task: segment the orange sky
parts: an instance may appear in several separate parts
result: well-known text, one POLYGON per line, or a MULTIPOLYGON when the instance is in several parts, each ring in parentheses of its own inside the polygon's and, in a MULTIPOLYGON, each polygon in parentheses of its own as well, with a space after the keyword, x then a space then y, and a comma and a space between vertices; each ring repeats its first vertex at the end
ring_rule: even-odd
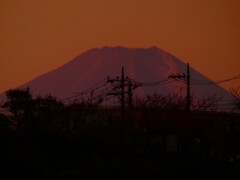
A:
MULTIPOLYGON (((0 69, 0 92, 4 91, 10 88, 14 88, 40 75, 64 64, 74 57, 91 48, 97 47, 122 45, 128 47, 144 47, 156 46, 176 56, 186 62, 199 71, 213 80, 220 80, 240 74, 240 0, 184 0, 0 0, 0 60, 1 64, 0 69)), ((240 80, 236 80, 221 85, 227 89, 240 86, 240 80)))

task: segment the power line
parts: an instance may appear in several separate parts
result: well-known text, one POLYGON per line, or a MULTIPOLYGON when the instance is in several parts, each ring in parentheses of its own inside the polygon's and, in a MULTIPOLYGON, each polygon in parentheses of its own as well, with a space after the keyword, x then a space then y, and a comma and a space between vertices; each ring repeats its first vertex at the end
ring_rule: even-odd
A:
MULTIPOLYGON (((187 76, 183 73, 184 74, 179 74, 179 73, 175 75, 171 74, 170 77, 174 80, 165 79, 153 82, 146 82, 134 81, 136 82, 140 84, 141 84, 142 87, 154 86, 161 85, 166 85, 175 82, 185 83, 185 79, 187 76)), ((203 80, 191 78, 191 85, 214 85, 223 83, 228 82, 234 80, 240 79, 240 74, 235 76, 234 76, 230 78, 225 79, 216 81, 207 80, 203 80)))
POLYGON ((234 76, 230 78, 225 79, 217 81, 213 81, 209 80, 210 81, 195 79, 191 79, 192 81, 192 85, 214 85, 223 83, 228 82, 234 80, 240 79, 240 74, 235 76, 234 76))
POLYGON ((166 85, 171 83, 175 81, 173 80, 166 79, 162 80, 153 82, 150 82, 146 83, 148 82, 144 82, 134 81, 137 82, 140 86, 145 87, 153 86, 162 85, 166 85))

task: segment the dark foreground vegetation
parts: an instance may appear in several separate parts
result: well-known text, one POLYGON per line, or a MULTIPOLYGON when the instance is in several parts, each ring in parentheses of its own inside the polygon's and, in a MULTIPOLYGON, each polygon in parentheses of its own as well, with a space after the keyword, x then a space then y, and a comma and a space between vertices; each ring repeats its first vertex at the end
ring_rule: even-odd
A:
POLYGON ((117 109, 105 109, 92 104, 76 103, 65 105, 50 96, 33 98, 28 88, 23 90, 11 90, 6 93, 9 100, 1 107, 9 109, 13 114, 8 116, 0 115, 0 156, 1 162, 0 179, 67 179, 71 180, 80 179, 131 179, 135 180, 150 179, 192 179, 196 180, 221 179, 240 179, 240 115, 233 113, 194 110, 189 116, 184 110, 184 106, 181 102, 175 103, 173 101, 166 103, 166 98, 148 97, 148 101, 135 100, 135 105, 131 110, 126 108, 124 115, 117 109))

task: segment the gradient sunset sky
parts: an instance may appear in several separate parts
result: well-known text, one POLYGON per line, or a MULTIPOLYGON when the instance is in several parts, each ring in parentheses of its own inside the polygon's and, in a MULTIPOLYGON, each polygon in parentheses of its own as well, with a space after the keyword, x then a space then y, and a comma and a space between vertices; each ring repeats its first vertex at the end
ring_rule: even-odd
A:
MULTIPOLYGON (((240 74, 240 0, 0 0, 0 21, 1 25, 0 32, 0 60, 1 64, 0 69, 0 92, 4 91, 10 88, 14 88, 42 74, 52 70, 66 63, 76 56, 87 50, 95 47, 114 46, 136 47, 147 48, 152 46, 156 46, 176 56, 185 62, 189 62, 191 66, 213 80, 222 80, 240 74)), ((240 86, 240 80, 236 80, 220 85, 227 89, 240 86)), ((167 77, 160 77, 161 80, 167 77)))

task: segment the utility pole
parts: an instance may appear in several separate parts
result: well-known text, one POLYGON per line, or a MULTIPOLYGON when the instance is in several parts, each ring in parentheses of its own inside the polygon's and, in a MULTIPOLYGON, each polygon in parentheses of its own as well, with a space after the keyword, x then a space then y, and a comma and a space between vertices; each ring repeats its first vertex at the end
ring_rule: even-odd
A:
POLYGON ((130 78, 126 77, 125 78, 124 67, 122 67, 121 78, 120 78, 117 76, 116 78, 110 79, 108 76, 107 81, 107 82, 111 83, 115 83, 116 82, 121 84, 116 86, 115 86, 113 90, 113 92, 108 93, 108 95, 121 96, 121 104, 120 102, 121 106, 121 113, 122 119, 124 118, 125 106, 125 94, 128 92, 125 92, 125 86, 129 86, 128 85, 126 82, 130 80, 128 79, 130 78), (114 90, 119 89, 119 91, 116 91, 114 90))
MULTIPOLYGON (((123 124, 127 123, 123 121, 127 120, 125 118, 125 93, 128 97, 128 103, 129 117, 132 117, 131 116, 132 108, 132 104, 133 90, 138 87, 141 86, 129 78, 127 77, 125 77, 124 67, 122 67, 121 75, 120 79, 118 76, 114 78, 111 78, 107 77, 107 81, 108 83, 112 83, 114 86, 112 90, 113 91, 107 94, 109 95, 118 96, 120 97, 121 111, 121 116, 123 124), (117 83, 117 85, 115 84, 113 83, 117 83)), ((128 118, 130 119, 132 118, 128 118)))
POLYGON ((189 63, 187 63, 187 98, 186 102, 187 100, 186 104, 186 108, 188 116, 190 116, 191 110, 191 100, 190 85, 190 70, 189 63))
POLYGON ((129 97, 128 101, 129 99, 128 105, 129 111, 131 114, 132 108, 132 95, 133 97, 132 88, 133 87, 131 79, 129 79, 128 82, 128 99, 129 97))
POLYGON ((189 63, 187 63, 187 70, 185 75, 185 73, 179 74, 180 73, 168 75, 170 76, 168 78, 178 79, 182 79, 186 80, 187 87, 186 100, 186 112, 188 117, 190 117, 191 109, 191 100, 190 85, 190 70, 189 63))

